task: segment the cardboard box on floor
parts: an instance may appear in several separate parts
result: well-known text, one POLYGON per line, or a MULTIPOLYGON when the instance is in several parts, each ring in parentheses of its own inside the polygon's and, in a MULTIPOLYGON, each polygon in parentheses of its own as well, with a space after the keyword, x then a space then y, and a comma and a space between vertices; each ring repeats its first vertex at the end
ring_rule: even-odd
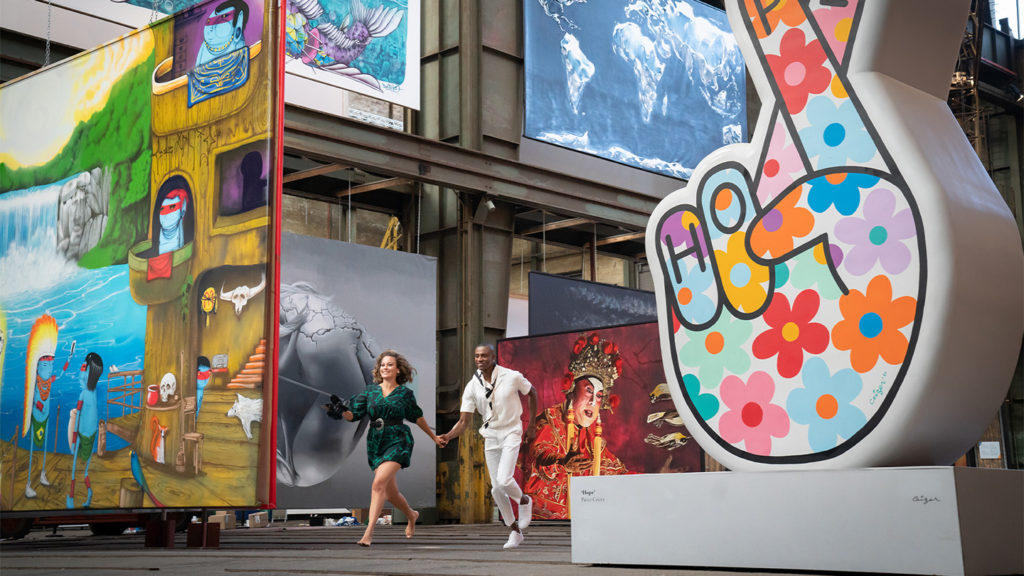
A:
POLYGON ((235 523, 236 521, 234 511, 219 511, 210 517, 208 521, 211 523, 216 523, 220 525, 220 529, 223 530, 231 529, 235 528, 235 523))
POLYGON ((269 514, 265 510, 260 512, 254 513, 248 515, 248 528, 261 528, 269 525, 269 514))

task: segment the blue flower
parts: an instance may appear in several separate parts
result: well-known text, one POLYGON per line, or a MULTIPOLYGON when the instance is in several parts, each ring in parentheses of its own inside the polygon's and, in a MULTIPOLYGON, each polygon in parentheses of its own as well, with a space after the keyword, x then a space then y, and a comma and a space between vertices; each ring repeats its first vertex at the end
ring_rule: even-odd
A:
POLYGON ((839 437, 847 441, 866 424, 866 417, 862 411, 850 403, 860 394, 862 387, 861 376, 851 368, 843 369, 831 376, 825 361, 815 356, 805 363, 802 372, 804 387, 794 389, 787 397, 787 410, 793 422, 809 426, 808 437, 810 448, 815 452, 821 452, 837 447, 839 437))
POLYGON ((839 213, 845 216, 852 215, 859 208, 861 200, 861 190, 872 189, 879 182, 880 178, 869 174, 859 173, 832 173, 811 180, 807 183, 810 188, 807 199, 808 205, 814 212, 823 213, 833 205, 839 213))
POLYGON ((838 105, 831 97, 822 95, 811 99, 807 106, 807 119, 810 125, 799 132, 806 152, 814 167, 818 170, 847 165, 851 162, 867 163, 879 152, 872 138, 865 128, 860 114, 849 99, 840 100, 838 105))

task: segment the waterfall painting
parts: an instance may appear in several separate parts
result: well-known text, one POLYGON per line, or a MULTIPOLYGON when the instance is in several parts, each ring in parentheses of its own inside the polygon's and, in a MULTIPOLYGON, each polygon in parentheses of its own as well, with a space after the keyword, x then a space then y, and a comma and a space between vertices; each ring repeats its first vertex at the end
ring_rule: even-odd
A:
POLYGON ((102 46, 0 87, 0 476, 3 480, 0 510, 131 509, 150 507, 248 507, 273 503, 273 469, 273 416, 274 325, 265 287, 276 279, 272 257, 277 227, 271 212, 274 196, 277 56, 270 18, 279 9, 261 0, 215 0, 199 4, 102 46))

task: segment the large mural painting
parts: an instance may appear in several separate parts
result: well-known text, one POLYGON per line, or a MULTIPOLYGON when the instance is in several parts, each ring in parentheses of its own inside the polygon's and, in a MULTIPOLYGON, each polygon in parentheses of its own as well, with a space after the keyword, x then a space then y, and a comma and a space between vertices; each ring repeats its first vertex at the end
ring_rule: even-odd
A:
POLYGON ((576 332, 500 340, 497 345, 498 363, 522 373, 538 391, 537 435, 521 448, 517 477, 523 490, 534 499, 533 517, 544 519, 565 519, 570 517, 568 490, 571 477, 644 473, 693 472, 701 470, 702 454, 673 405, 660 356, 657 324, 653 322, 576 332))
POLYGON ((926 33, 949 41, 913 51, 877 50, 883 31, 878 20, 890 5, 911 14, 925 5, 874 1, 731 1, 730 15, 764 102, 753 144, 722 149, 703 161, 688 187, 663 200, 652 217, 647 234, 648 253, 653 255, 665 359, 677 406, 702 446, 717 460, 735 469, 787 466, 819 467, 948 464, 970 447, 993 416, 1008 385, 1021 337, 1021 241, 1005 206, 944 102, 962 23, 954 18, 946 31, 931 29, 926 33), (948 52, 949 62, 934 56, 948 52))
POLYGON ((722 11, 695 0, 618 0, 593 3, 559 0, 528 0, 524 1, 525 76, 525 136, 678 178, 689 178, 699 159, 724 144, 743 142, 746 138, 745 64, 722 11))
POLYGON ((272 416, 274 412, 272 304, 276 226, 272 214, 277 183, 275 179, 279 52, 272 34, 277 6, 257 0, 216 0, 205 2, 0 89, 0 509, 16 511, 201 506, 251 506, 272 504, 272 416))
MULTIPOLYGON (((410 384, 429 424, 434 426, 436 396, 435 392, 436 258, 349 243, 285 233, 282 237, 277 457, 278 507, 293 509, 353 507, 368 507, 373 473, 366 462, 366 421, 352 423, 329 418, 322 406, 334 395, 347 400, 372 383, 372 371, 376 357, 386 349, 393 349, 404 355, 418 372, 410 384)), ((414 447, 411 467, 402 473, 402 490, 412 506, 434 506, 436 500, 435 445, 414 428, 414 447)))

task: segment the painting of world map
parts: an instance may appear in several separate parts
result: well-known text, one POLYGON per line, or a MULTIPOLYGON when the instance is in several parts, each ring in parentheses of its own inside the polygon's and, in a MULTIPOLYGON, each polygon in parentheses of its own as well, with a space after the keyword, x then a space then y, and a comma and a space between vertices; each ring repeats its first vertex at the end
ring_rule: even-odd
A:
POLYGON ((724 12, 697 1, 671 0, 608 0, 598 3, 575 0, 529 0, 524 3, 526 89, 525 136, 672 177, 688 179, 698 161, 716 148, 746 140, 746 100, 744 63, 724 12))

